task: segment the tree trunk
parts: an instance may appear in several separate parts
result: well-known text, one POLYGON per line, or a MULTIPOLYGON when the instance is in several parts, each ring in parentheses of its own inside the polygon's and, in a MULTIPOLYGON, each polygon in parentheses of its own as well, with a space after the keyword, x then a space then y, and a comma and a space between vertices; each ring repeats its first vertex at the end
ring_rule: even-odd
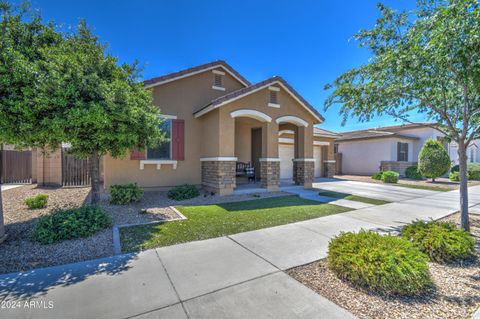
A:
POLYGON ((468 210, 468 184, 467 161, 467 155, 465 143, 461 142, 458 146, 459 165, 460 183, 460 207, 461 223, 461 227, 467 231, 470 231, 469 219, 468 210))
MULTIPOLYGON (((6 239, 6 235, 5 231, 3 215, 3 206, 2 193, 0 189, 0 243, 1 243, 6 239)), ((0 177, 1 179, 1 175, 0 173, 0 177)), ((1 182, 0 184, 1 186, 1 182)))
POLYGON ((3 165, 3 144, 1 144, 0 147, 0 243, 1 243, 6 239, 6 235, 5 231, 3 213, 3 202, 1 188, 2 181, 3 165))
POLYGON ((100 175, 99 168, 100 156, 95 152, 93 153, 92 153, 89 160, 90 164, 91 189, 91 204, 97 204, 100 200, 100 175))

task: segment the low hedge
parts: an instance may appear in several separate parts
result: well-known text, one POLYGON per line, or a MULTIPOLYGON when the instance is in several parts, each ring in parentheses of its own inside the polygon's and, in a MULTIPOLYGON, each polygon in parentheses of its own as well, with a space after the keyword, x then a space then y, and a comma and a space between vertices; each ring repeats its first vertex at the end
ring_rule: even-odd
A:
POLYGON ((362 287, 381 293, 401 295, 414 295, 422 293, 432 285, 432 280, 427 266, 428 257, 410 242, 400 237, 392 236, 382 236, 373 232, 363 230, 358 233, 343 233, 330 241, 328 251, 328 267, 341 279, 362 287))
POLYGON ((451 172, 449 175, 449 179, 452 181, 459 182, 460 180, 460 176, 459 172, 451 172))
POLYGON ((418 171, 418 167, 416 166, 411 166, 407 168, 405 172, 406 177, 412 179, 416 180, 420 180, 424 178, 422 177, 421 173, 418 171))
POLYGON ((378 172, 374 174, 373 174, 371 178, 375 180, 381 180, 383 172, 378 172))
POLYGON ((399 173, 392 171, 385 171, 382 173, 381 180, 385 183, 397 183, 399 179, 399 173))
POLYGON ((89 236, 107 227, 111 226, 112 222, 111 218, 105 213, 103 209, 97 206, 84 206, 82 207, 64 210, 57 210, 51 215, 42 217, 37 224, 34 230, 33 236, 33 240, 43 244, 51 244, 59 241, 84 237, 89 236))
MULTIPOLYGON (((468 163, 467 166, 467 175, 469 180, 480 180, 480 164, 476 163, 468 163)), ((459 172, 459 165, 457 164, 451 168, 451 173, 459 172)))
POLYGON ((433 221, 429 222, 417 221, 404 227, 401 232, 402 237, 410 241, 423 252, 429 256, 430 260, 440 263, 447 263, 471 258, 475 250, 475 240, 470 234, 462 229, 457 228, 455 224, 447 222, 439 222, 433 221))
POLYGON ((25 200, 25 204, 30 208, 28 209, 37 209, 44 208, 47 204, 49 196, 45 194, 39 194, 34 197, 28 198, 25 200))
POLYGON ((135 182, 130 184, 118 185, 112 185, 110 188, 110 194, 109 203, 117 205, 125 205, 134 202, 140 201, 144 194, 143 189, 139 187, 135 182))
POLYGON ((200 194, 197 188, 193 185, 186 184, 184 185, 177 186, 170 190, 169 190, 168 194, 167 194, 170 199, 179 200, 184 200, 194 198, 200 195, 200 194))

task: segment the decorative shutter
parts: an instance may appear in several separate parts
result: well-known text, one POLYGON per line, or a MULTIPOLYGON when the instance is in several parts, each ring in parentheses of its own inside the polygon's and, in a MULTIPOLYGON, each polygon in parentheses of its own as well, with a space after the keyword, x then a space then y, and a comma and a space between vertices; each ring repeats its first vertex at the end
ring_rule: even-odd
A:
POLYGON ((146 159, 145 152, 140 151, 136 149, 131 152, 130 157, 131 160, 144 160, 146 159))
POLYGON ((405 147, 405 159, 404 159, 407 163, 408 161, 408 151, 409 145, 408 143, 404 143, 405 147))
POLYGON ((400 156, 401 152, 400 154, 401 148, 401 143, 399 142, 397 142, 397 161, 401 161, 401 154, 400 156))
POLYGON ((178 160, 183 161, 184 159, 184 138, 185 124, 184 120, 173 119, 172 122, 172 159, 174 160, 178 160))

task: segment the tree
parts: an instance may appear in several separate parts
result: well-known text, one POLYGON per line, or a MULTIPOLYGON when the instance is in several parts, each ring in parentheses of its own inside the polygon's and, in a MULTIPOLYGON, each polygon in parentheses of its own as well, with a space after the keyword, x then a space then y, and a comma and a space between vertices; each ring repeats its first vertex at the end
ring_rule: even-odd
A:
MULTIPOLYGON (((46 148, 58 145, 62 140, 62 131, 53 129, 55 125, 51 123, 51 115, 50 108, 35 104, 36 96, 36 84, 46 76, 39 68, 39 63, 46 58, 44 54, 44 49, 58 44, 63 41, 62 36, 55 31, 53 24, 42 24, 40 16, 36 15, 27 15, 28 6, 12 7, 8 2, 0 1, 0 135, 0 144, 13 144, 19 147, 37 147, 46 148)), ((4 227, 2 197, 0 191, 0 243, 6 238, 4 227)))
POLYGON ((419 154, 418 161, 418 169, 420 173, 424 176, 428 178, 432 178, 432 181, 435 181, 435 178, 439 177, 445 174, 449 171, 451 165, 451 161, 449 156, 443 145, 439 141, 432 139, 428 139, 422 147, 419 154))
POLYGON ((116 58, 106 53, 106 46, 101 44, 82 21, 79 25, 77 32, 65 36, 65 40, 58 46, 48 48, 47 55, 51 58, 42 63, 42 68, 48 71, 48 77, 39 84, 38 102, 46 106, 50 105, 56 108, 53 123, 64 131, 64 137, 71 145, 70 153, 89 160, 92 190, 91 195, 91 203, 97 203, 100 198, 100 184, 99 163, 100 157, 108 153, 114 157, 121 157, 136 147, 157 146, 163 137, 159 124, 161 123, 159 109, 152 104, 151 91, 145 90, 141 82, 137 81, 140 72, 136 63, 132 65, 123 64, 119 66, 116 58))
POLYGON ((373 29, 360 31, 355 37, 361 46, 370 50, 372 56, 368 63, 352 69, 341 75, 331 84, 327 85, 325 89, 334 89, 325 102, 326 109, 337 103, 342 105, 340 111, 343 115, 344 123, 350 115, 356 116, 362 121, 369 121, 373 116, 386 114, 407 122, 411 122, 410 117, 416 111, 423 114, 430 120, 437 121, 438 125, 428 125, 445 134, 447 138, 457 143, 460 169, 460 199, 461 225, 465 230, 469 231, 467 168, 467 148, 480 131, 480 36, 480 13, 478 0, 418 0, 416 10, 397 12, 379 3, 380 15, 373 29))

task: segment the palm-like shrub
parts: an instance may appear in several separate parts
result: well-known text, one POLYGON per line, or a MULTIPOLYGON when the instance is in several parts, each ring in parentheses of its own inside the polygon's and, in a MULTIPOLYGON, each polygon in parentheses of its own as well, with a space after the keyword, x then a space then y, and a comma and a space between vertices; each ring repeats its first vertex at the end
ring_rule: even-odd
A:
POLYGON ((448 154, 443 145, 439 141, 432 139, 428 139, 423 146, 419 154, 418 163, 418 167, 420 174, 428 178, 432 178, 432 182, 436 178, 441 176, 447 173, 450 168, 451 162, 448 154))
POLYGON ((428 257, 409 241, 397 236, 382 236, 374 232, 362 230, 358 233, 343 233, 330 241, 328 252, 328 267, 341 279, 362 287, 388 294, 413 295, 423 293, 432 283, 427 263, 428 257))
POLYGON ((402 237, 409 240, 423 252, 429 256, 430 260, 440 263, 446 263, 466 259, 472 257, 475 249, 475 240, 469 233, 462 229, 457 228, 455 224, 446 222, 431 222, 417 221, 402 228, 402 237))

